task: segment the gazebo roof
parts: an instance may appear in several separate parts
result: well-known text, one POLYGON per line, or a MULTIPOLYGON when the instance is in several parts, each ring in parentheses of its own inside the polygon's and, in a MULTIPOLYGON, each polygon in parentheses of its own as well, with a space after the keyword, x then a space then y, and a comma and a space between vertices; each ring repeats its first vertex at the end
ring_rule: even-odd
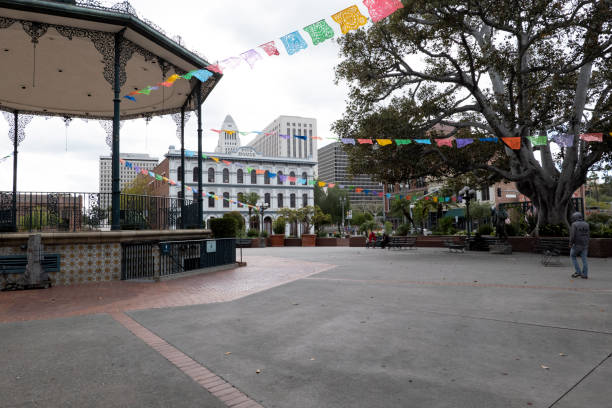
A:
MULTIPOLYGON (((173 74, 183 74, 192 70, 206 68, 210 63, 167 36, 150 22, 139 18, 129 2, 122 2, 110 7, 104 7, 97 1, 0 0, 0 109, 40 115, 108 119, 113 117, 114 46, 116 33, 123 33, 120 60, 121 95, 125 95, 135 90, 160 83, 173 74)), ((160 87, 149 95, 136 95, 137 102, 121 99, 121 119, 128 119, 176 113, 183 107, 187 110, 194 110, 196 102, 194 94, 198 80, 194 78, 188 81, 180 78, 172 87, 160 87)), ((217 73, 201 85, 203 102, 222 76, 217 73)))

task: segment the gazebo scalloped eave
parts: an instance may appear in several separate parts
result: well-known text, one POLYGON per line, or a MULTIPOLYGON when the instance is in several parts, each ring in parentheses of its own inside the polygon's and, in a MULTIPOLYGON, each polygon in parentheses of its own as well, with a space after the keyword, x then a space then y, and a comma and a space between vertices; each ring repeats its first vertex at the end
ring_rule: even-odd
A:
MULTIPOLYGON (((222 77, 217 72, 203 84, 196 79, 176 81, 172 87, 162 87, 148 95, 140 95, 135 103, 120 97, 132 91, 162 82, 172 74, 180 75, 195 69, 203 69, 211 63, 182 46, 138 17, 127 1, 108 8, 100 6, 98 2, 62 2, 35 0, 0 0, 0 109, 14 114, 10 137, 14 144, 13 162, 13 209, 16 217, 17 175, 17 148, 23 137, 23 119, 30 115, 74 117, 112 121, 112 143, 113 169, 112 229, 119 229, 119 123, 123 120, 171 114, 180 117, 181 142, 184 147, 184 112, 196 110, 198 118, 198 143, 201 157, 201 105, 222 77)), ((202 206, 200 197, 198 207, 202 206)))

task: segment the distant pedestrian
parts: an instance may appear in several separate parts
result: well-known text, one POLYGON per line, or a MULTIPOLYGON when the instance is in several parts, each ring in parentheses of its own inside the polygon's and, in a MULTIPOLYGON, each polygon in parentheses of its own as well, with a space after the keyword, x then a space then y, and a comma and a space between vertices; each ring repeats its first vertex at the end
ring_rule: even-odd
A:
POLYGON ((386 232, 384 232, 382 236, 381 247, 382 248, 384 249, 388 244, 390 239, 386 232))
POLYGON ((576 212, 571 216, 572 225, 571 223, 569 245, 571 249, 570 256, 576 272, 570 277, 575 278, 580 277, 584 279, 588 279, 588 266, 587 259, 589 243, 589 227, 588 223, 584 221, 582 214, 580 212, 576 212), (582 271, 581 271, 577 260, 577 256, 582 257, 582 271))

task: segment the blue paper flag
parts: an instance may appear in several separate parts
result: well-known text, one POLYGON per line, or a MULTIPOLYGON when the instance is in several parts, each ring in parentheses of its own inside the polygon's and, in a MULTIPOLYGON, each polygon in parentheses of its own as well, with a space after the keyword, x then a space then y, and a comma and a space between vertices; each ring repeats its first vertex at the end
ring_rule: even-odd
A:
POLYGON ((298 31, 295 31, 282 37, 281 36, 281 40, 286 49, 288 54, 292 55, 301 50, 307 48, 307 44, 303 38, 298 31))
POLYGON ((135 97, 128 95, 126 95, 123 97, 134 102, 136 102, 136 101, 135 97))

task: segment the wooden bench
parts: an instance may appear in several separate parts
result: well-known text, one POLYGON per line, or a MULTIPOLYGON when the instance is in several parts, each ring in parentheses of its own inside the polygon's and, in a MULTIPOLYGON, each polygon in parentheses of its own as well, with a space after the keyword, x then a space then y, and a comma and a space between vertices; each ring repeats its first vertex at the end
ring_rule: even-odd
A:
MULTIPOLYGON (((25 274, 27 263, 27 255, 7 255, 5 256, 0 256, 0 274, 4 275, 11 274, 25 274)), ((60 272, 60 254, 44 254, 41 264, 45 272, 60 272)))
POLYGON ((570 251, 569 244, 569 239, 565 238, 561 239, 553 238, 539 238, 536 242, 534 252, 542 254, 541 263, 545 266, 560 266, 561 264, 560 256, 565 255, 569 256, 570 251))
POLYGON ((444 242, 444 246, 448 248, 449 252, 453 252, 457 253, 466 251, 465 250, 465 238, 463 237, 457 237, 459 238, 445 240, 444 242))
POLYGON ((416 244, 416 237, 404 236, 394 236, 389 238, 391 239, 390 240, 388 244, 388 249, 395 248, 414 248, 416 244))

